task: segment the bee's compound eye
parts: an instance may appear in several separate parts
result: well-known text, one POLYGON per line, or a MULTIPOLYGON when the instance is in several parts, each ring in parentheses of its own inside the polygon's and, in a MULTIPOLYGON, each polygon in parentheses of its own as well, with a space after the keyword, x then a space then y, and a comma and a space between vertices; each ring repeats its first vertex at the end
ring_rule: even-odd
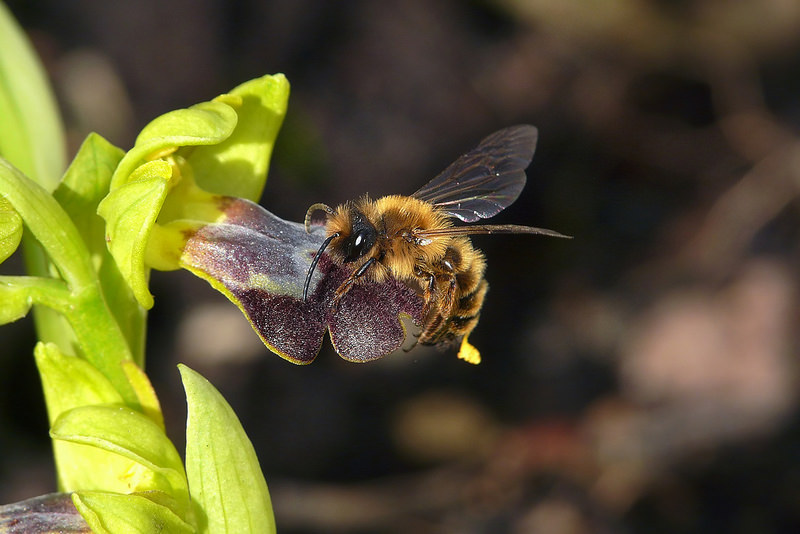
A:
POLYGON ((370 232, 370 230, 362 229, 352 235, 345 246, 346 255, 344 261, 347 262, 351 262, 356 260, 368 252, 372 247, 374 243, 374 232, 370 232))
POLYGON ((353 229, 352 233, 344 244, 345 262, 351 262, 356 260, 364 255, 371 250, 376 241, 377 234, 375 229, 361 213, 356 212, 353 217, 353 229))

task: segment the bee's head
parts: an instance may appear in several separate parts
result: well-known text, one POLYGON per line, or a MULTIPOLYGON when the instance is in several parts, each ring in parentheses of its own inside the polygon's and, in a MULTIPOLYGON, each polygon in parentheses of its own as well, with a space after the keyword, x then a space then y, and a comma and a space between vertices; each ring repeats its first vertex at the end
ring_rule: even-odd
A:
POLYGON ((363 213, 353 206, 339 207, 330 217, 327 225, 329 234, 317 252, 308 271, 304 287, 303 297, 306 301, 311 278, 318 262, 325 249, 330 245, 330 254, 337 263, 349 263, 354 262, 370 252, 377 242, 377 230, 363 213))

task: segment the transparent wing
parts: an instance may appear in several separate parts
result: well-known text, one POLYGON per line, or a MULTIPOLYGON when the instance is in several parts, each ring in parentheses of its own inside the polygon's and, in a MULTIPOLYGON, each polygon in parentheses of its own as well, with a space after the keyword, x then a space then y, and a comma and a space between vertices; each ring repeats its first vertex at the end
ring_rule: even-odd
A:
POLYGON ((532 160, 537 140, 537 129, 529 125, 519 125, 500 130, 483 139, 477 147, 460 157, 432 180, 417 191, 412 196, 434 204, 445 212, 465 222, 472 222, 493 216, 512 204, 518 197, 526 182, 525 170, 532 160))

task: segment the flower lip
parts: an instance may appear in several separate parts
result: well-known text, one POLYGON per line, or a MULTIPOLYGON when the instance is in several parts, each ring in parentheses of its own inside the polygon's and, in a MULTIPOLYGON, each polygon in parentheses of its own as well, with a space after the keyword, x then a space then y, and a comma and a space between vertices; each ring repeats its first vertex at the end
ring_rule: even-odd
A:
POLYGON ((303 299, 304 287, 311 263, 323 240, 323 227, 315 227, 309 235, 302 224, 282 220, 251 201, 227 197, 223 209, 225 216, 223 221, 202 226, 188 240, 181 259, 183 266, 206 280, 223 293, 241 309, 268 348, 287 360, 305 365, 315 359, 327 329, 337 353, 346 360, 360 362, 378 359, 400 347, 406 335, 399 317, 404 314, 421 324, 423 307, 421 297, 410 287, 391 279, 382 283, 362 282, 353 286, 335 309, 331 305, 336 289, 350 274, 350 270, 333 262, 327 254, 322 254, 308 284, 307 298, 303 299))

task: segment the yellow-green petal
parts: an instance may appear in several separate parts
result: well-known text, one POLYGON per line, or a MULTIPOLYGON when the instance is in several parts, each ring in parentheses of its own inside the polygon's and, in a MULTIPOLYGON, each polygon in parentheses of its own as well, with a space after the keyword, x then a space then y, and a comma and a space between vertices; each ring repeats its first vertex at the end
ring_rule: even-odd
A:
POLYGON ((123 277, 130 286, 139 304, 146 309, 152 308, 153 298, 148 289, 149 269, 145 264, 145 255, 149 236, 168 191, 168 184, 172 174, 172 167, 167 161, 157 160, 145 164, 136 169, 127 183, 111 192, 99 205, 98 214, 106 220, 106 239, 108 247, 123 277))

